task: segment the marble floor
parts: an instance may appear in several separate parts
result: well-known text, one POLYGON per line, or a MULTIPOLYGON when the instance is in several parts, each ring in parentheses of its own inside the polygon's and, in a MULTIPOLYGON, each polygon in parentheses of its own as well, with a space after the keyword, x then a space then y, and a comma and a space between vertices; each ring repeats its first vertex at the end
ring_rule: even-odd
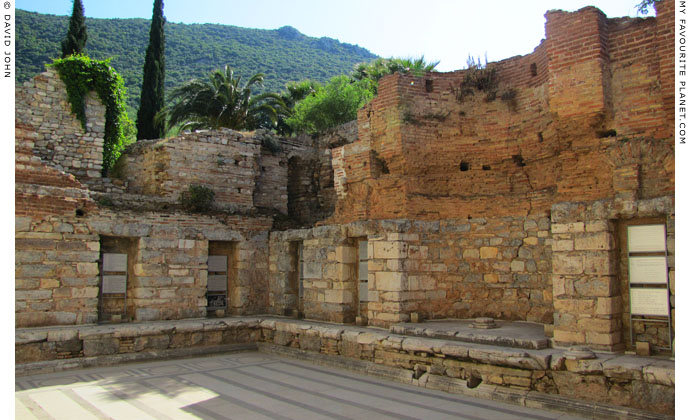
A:
POLYGON ((581 418, 567 414, 523 407, 451 394, 393 382, 348 371, 260 352, 248 352, 187 359, 180 359, 76 370, 49 374, 17 377, 15 390, 15 419, 65 419, 74 420, 107 419, 139 420, 150 419, 439 419, 553 419, 572 420, 581 418))

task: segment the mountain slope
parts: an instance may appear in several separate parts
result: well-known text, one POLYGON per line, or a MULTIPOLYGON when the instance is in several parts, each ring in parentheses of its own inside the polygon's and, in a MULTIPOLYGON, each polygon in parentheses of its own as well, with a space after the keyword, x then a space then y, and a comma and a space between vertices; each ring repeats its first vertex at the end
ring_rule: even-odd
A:
MULTIPOLYGON (((204 77, 213 70, 228 64, 246 80, 258 71, 265 74, 265 90, 281 91, 287 82, 309 79, 323 82, 336 75, 350 72, 355 64, 377 58, 366 49, 329 38, 311 38, 288 26, 273 30, 250 29, 218 24, 182 24, 169 22, 165 24, 166 42, 166 92, 192 78, 204 77)), ((144 58, 149 36, 150 20, 140 19, 100 19, 86 18, 88 37, 86 51, 89 56, 96 59, 112 58, 111 64, 123 77, 128 93, 128 105, 133 108, 138 107, 142 79, 144 58)), ((16 9, 16 82, 22 82, 43 71, 45 64, 60 56, 60 42, 66 33, 69 17, 42 14, 16 9)))

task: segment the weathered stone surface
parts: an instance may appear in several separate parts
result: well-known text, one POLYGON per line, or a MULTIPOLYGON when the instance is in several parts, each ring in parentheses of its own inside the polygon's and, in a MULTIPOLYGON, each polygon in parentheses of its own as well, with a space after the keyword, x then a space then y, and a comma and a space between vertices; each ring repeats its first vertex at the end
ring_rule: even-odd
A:
POLYGON ((433 348, 433 341, 423 339, 415 338, 405 338, 402 342, 402 350, 409 352, 419 352, 434 353, 433 348))
POLYGON ((119 340, 115 338, 108 338, 102 337, 98 339, 83 339, 83 351, 85 357, 97 356, 115 354, 119 352, 119 340))
POLYGON ((552 262, 552 268, 554 274, 562 274, 573 275, 582 274, 584 271, 584 257, 577 255, 572 256, 564 255, 560 254, 554 254, 552 262))
POLYGON ((18 331, 15 335, 15 345, 22 345, 32 343, 43 342, 47 340, 48 331, 39 331, 24 330, 18 331))
POLYGON ((134 351, 151 350, 160 350, 168 348, 170 341, 170 337, 167 335, 157 335, 155 336, 150 336, 136 337, 134 340, 134 351))
POLYGON ((668 363, 657 363, 644 367, 642 371, 645 381, 651 384, 656 384, 668 386, 675 386, 675 370, 672 362, 668 363))

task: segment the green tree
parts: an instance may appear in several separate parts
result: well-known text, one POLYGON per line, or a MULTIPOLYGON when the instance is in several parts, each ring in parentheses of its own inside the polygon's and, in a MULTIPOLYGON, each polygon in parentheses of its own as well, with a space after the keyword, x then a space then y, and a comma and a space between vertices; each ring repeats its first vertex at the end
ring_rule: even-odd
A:
POLYGON ((263 85, 264 75, 260 73, 254 74, 246 83, 242 84, 241 75, 236 77, 232 68, 226 65, 223 71, 217 70, 211 73, 208 80, 195 79, 174 90, 171 95, 171 105, 160 114, 159 118, 167 117, 171 126, 181 124, 183 129, 195 129, 204 128, 215 129, 223 127, 238 130, 244 129, 251 130, 258 128, 264 128, 268 119, 274 125, 280 115, 285 114, 286 108, 280 96, 274 93, 267 92, 252 97, 252 89, 263 85))
POLYGON ((323 87, 317 87, 315 93, 308 96, 296 105, 292 116, 286 120, 288 124, 295 132, 303 132, 314 134, 353 120, 357 118, 357 110, 371 99, 374 95, 374 82, 368 79, 354 80, 347 76, 343 75, 334 77, 323 87))
MULTIPOLYGON (((195 78, 204 78, 215 69, 222 69, 228 63, 237 73, 247 77, 259 72, 267 75, 261 91, 282 92, 287 83, 307 79, 325 83, 333 76, 350 72, 356 63, 377 58, 365 49, 341 43, 333 53, 319 48, 315 38, 300 36, 295 39, 285 39, 279 31, 240 28, 235 26, 212 24, 189 24, 175 23, 168 20, 165 24, 166 49, 165 54, 165 81, 166 99, 172 90, 195 78)), ((128 111, 135 122, 140 102, 144 63, 149 40, 148 35, 152 20, 136 19, 94 19, 86 17, 89 37, 87 47, 90 57, 101 60, 112 57, 111 65, 123 76, 128 92, 128 111)), ((60 43, 65 36, 70 16, 45 15, 16 9, 16 81, 18 85, 43 71, 45 63, 61 55, 60 43), (56 27, 66 29, 55 32, 56 27)), ((164 0, 166 8, 168 13, 172 4, 164 0)), ((153 0, 146 0, 147 4, 153 6, 153 0)), ((82 0, 85 6, 90 3, 82 0)))
POLYGON ((163 15, 163 0, 155 0, 154 4, 149 43, 146 54, 140 104, 137 116, 137 140, 161 138, 165 136, 166 128, 164 119, 155 119, 156 114, 165 106, 165 92, 164 88, 165 72, 165 40, 164 29, 165 19, 163 15))
POLYGON ((404 73, 410 73, 416 76, 422 76, 424 73, 434 71, 439 61, 427 63, 424 59, 424 55, 418 58, 379 58, 367 63, 361 63, 357 64, 351 74, 351 77, 357 80, 363 80, 367 79, 373 81, 376 87, 378 82, 383 76, 397 72, 404 73))
POLYGON ((286 111, 283 115, 279 116, 276 126, 277 133, 283 135, 289 135, 293 134, 293 130, 287 122, 287 119, 293 114, 296 104, 307 97, 316 93, 317 89, 321 88, 320 83, 310 80, 306 80, 299 82, 291 82, 286 85, 286 89, 280 96, 282 101, 285 106, 286 111))
POLYGON ((83 5, 81 0, 73 0, 73 12, 69 22, 68 32, 61 44, 62 50, 62 58, 65 58, 71 55, 84 53, 84 51, 87 39, 87 33, 83 5))

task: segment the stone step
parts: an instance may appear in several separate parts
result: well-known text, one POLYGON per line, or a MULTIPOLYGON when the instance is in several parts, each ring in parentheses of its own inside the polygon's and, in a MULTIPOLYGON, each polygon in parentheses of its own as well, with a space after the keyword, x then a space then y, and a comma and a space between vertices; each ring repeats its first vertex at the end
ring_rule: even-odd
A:
POLYGON ((449 320, 429 321, 422 323, 401 323, 390 326, 390 332, 403 335, 442 339, 447 340, 528 349, 544 349, 550 347, 550 341, 544 334, 542 324, 494 320, 495 326, 491 328, 482 327, 487 320, 477 323, 475 319, 468 320, 449 320))

